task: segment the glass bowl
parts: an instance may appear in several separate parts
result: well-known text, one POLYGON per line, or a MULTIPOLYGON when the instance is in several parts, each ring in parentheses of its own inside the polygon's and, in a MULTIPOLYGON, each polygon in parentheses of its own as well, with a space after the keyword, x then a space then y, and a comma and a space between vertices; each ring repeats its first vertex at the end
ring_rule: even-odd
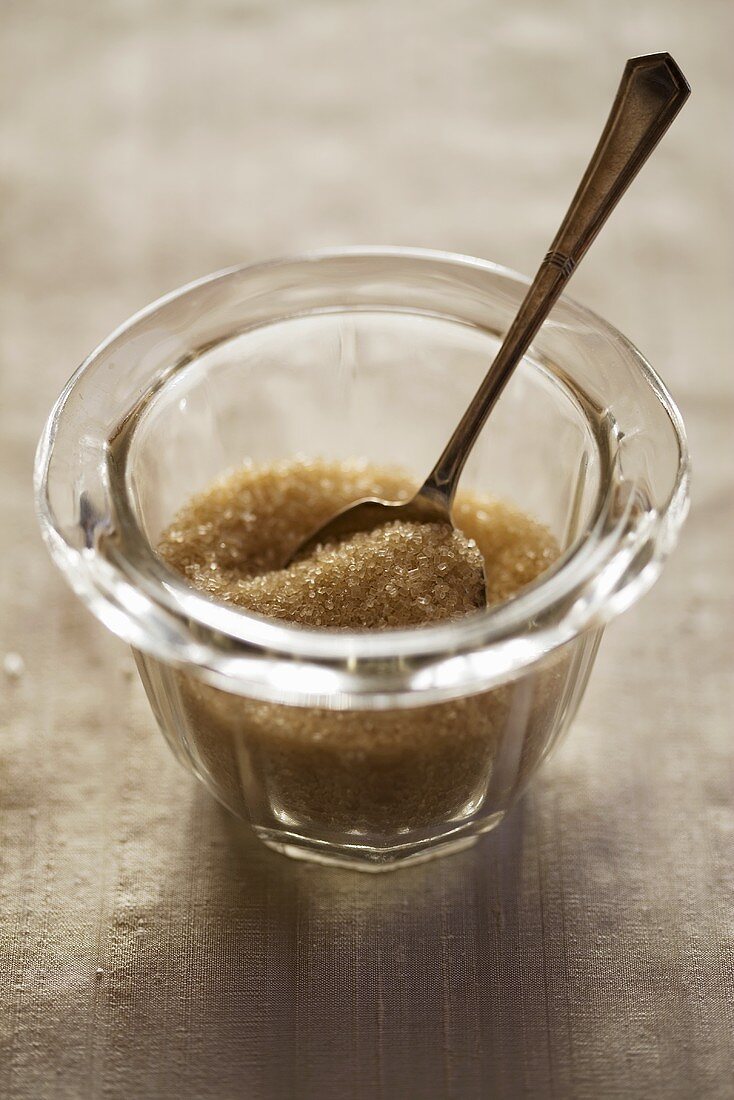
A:
POLYGON ((567 727, 579 704, 605 624, 651 587, 676 539, 687 509, 688 461, 682 420, 663 384, 635 348, 606 322, 567 299, 560 300, 505 392, 466 468, 462 485, 511 501, 549 527, 563 550, 554 566, 514 598, 481 614, 432 626, 370 633, 304 629, 219 604, 192 588, 155 554, 156 541, 181 504, 226 469, 298 455, 335 459, 359 456, 425 475, 486 371, 527 286, 523 277, 478 259, 418 250, 362 249, 316 254, 218 273, 176 291, 134 316, 94 352, 71 379, 52 412, 36 456, 36 497, 41 526, 52 556, 78 595, 109 628, 132 646, 153 711, 174 753, 229 809, 247 820, 263 842, 287 854, 377 871, 452 851, 497 825, 567 727))

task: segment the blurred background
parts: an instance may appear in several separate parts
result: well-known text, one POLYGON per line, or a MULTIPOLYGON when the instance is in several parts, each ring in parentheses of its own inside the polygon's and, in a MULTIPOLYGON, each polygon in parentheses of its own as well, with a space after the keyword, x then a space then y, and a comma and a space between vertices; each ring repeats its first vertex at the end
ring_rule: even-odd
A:
POLYGON ((0 500, 3 511, 0 583, 0 654, 17 654, 0 685, 0 1004, 0 1094, 7 1096, 264 1096, 563 1096, 730 1097, 732 1058, 732 757, 729 731, 733 513, 731 432, 734 404, 729 331, 734 280, 732 0, 518 0, 99 0, 4 0, 0 6, 0 500), (71 370, 119 323, 156 296, 217 268, 313 248, 351 244, 409 244, 470 253, 530 274, 544 254, 597 139, 627 57, 662 50, 672 52, 694 87, 690 101, 574 278, 572 295, 606 317, 636 343, 671 387, 687 421, 695 465, 694 506, 680 547, 656 590, 609 632, 586 703, 569 740, 507 827, 434 877, 417 868, 398 881, 350 885, 253 850, 167 756, 121 646, 84 613, 55 574, 38 537, 31 501, 31 466, 42 423, 71 370))
POLYGON ((259 0, 105 0, 101 3, 6 0, 2 7, 3 375, 13 397, 13 376, 33 367, 41 412, 81 357, 129 313, 169 289, 222 266, 318 247, 345 244, 404 244, 468 252, 531 274, 549 242, 597 137, 627 56, 666 49, 675 55, 695 90, 687 107, 575 278, 572 292, 636 341, 681 397, 703 367, 698 340, 724 339, 727 320, 718 295, 702 289, 732 287, 732 85, 730 47, 734 17, 728 0, 664 0, 486 2, 482 0, 259 0), (654 256, 657 267, 653 284, 635 274, 654 256))

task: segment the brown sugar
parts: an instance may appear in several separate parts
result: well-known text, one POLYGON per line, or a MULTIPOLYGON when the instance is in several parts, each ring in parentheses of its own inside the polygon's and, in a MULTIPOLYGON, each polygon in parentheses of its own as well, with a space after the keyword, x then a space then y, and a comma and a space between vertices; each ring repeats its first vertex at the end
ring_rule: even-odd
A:
POLYGON ((396 522, 369 532, 358 533, 345 540, 315 549, 308 557, 287 567, 244 579, 225 578, 223 585, 221 573, 211 592, 234 603, 270 617, 314 627, 375 629, 413 625, 466 614, 480 607, 483 583, 482 560, 477 545, 446 525, 396 522))
POLYGON ((216 482, 209 490, 191 500, 164 534, 158 552, 196 587, 221 600, 275 618, 316 627, 367 628, 402 627, 464 615, 476 609, 481 559, 486 562, 487 602, 491 604, 509 597, 544 570, 557 557, 558 547, 548 530, 512 506, 466 493, 458 497, 455 510, 456 531, 440 525, 397 522, 318 549, 305 560, 280 568, 307 535, 342 507, 365 495, 405 501, 416 486, 404 472, 357 463, 294 460, 265 467, 249 466, 216 482))
MULTIPOLYGON (((377 845, 417 829, 456 826, 477 811, 495 782, 494 796, 507 797, 542 754, 561 702, 568 659, 562 656, 519 682, 444 703, 394 710, 333 710, 256 701, 219 690, 184 672, 176 673, 177 709, 196 768, 225 803, 264 831, 281 829, 333 839, 336 832, 377 845)), ((164 560, 199 589, 220 600, 271 617, 319 628, 385 629, 453 618, 475 610, 478 554, 484 558, 488 604, 510 598, 556 560, 559 547, 547 529, 512 506, 466 493, 458 498, 454 511, 458 532, 439 526, 398 523, 322 548, 285 570, 279 567, 311 531, 340 508, 365 495, 402 501, 412 494, 416 485, 404 472, 360 463, 293 460, 261 467, 248 466, 219 480, 183 508, 161 539, 159 551, 164 560)))

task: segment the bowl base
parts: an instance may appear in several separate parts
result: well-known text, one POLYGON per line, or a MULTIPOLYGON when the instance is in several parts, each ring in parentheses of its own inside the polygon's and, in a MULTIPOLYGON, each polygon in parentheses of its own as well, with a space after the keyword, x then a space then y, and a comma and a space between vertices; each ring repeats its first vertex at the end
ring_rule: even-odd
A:
POLYGON ((370 873, 379 873, 414 865, 457 853, 476 843, 480 835, 493 829, 504 817, 504 813, 497 813, 479 824, 475 822, 446 835, 443 839, 418 842, 387 848, 370 847, 365 845, 338 845, 291 833, 284 833, 256 827, 254 831, 260 840, 270 849, 294 859, 370 873))

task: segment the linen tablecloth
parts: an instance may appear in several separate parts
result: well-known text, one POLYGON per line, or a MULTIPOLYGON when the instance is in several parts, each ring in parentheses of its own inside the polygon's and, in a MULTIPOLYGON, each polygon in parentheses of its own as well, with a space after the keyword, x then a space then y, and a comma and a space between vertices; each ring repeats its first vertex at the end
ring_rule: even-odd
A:
POLYGON ((734 383, 731 363, 733 15, 729 0, 645 0, 484 3, 480 0, 247 2, 5 0, 0 17, 2 271, 0 275, 0 540, 0 1095, 4 1098, 462 1098, 734 1097, 732 648, 734 644, 732 438, 734 383), (473 253, 530 273, 544 252, 593 146, 627 56, 670 49, 692 81, 692 99, 574 279, 573 294, 628 333, 660 371, 683 408, 695 464, 692 511, 680 546, 655 590, 608 631, 584 706, 569 738, 503 827, 461 855, 387 876, 364 876, 295 864, 260 847, 173 761, 156 729, 127 651, 83 610, 51 566, 35 527, 31 488, 32 453, 45 416, 71 370, 106 333, 149 299, 212 269, 310 247, 356 243, 413 244, 473 253))

